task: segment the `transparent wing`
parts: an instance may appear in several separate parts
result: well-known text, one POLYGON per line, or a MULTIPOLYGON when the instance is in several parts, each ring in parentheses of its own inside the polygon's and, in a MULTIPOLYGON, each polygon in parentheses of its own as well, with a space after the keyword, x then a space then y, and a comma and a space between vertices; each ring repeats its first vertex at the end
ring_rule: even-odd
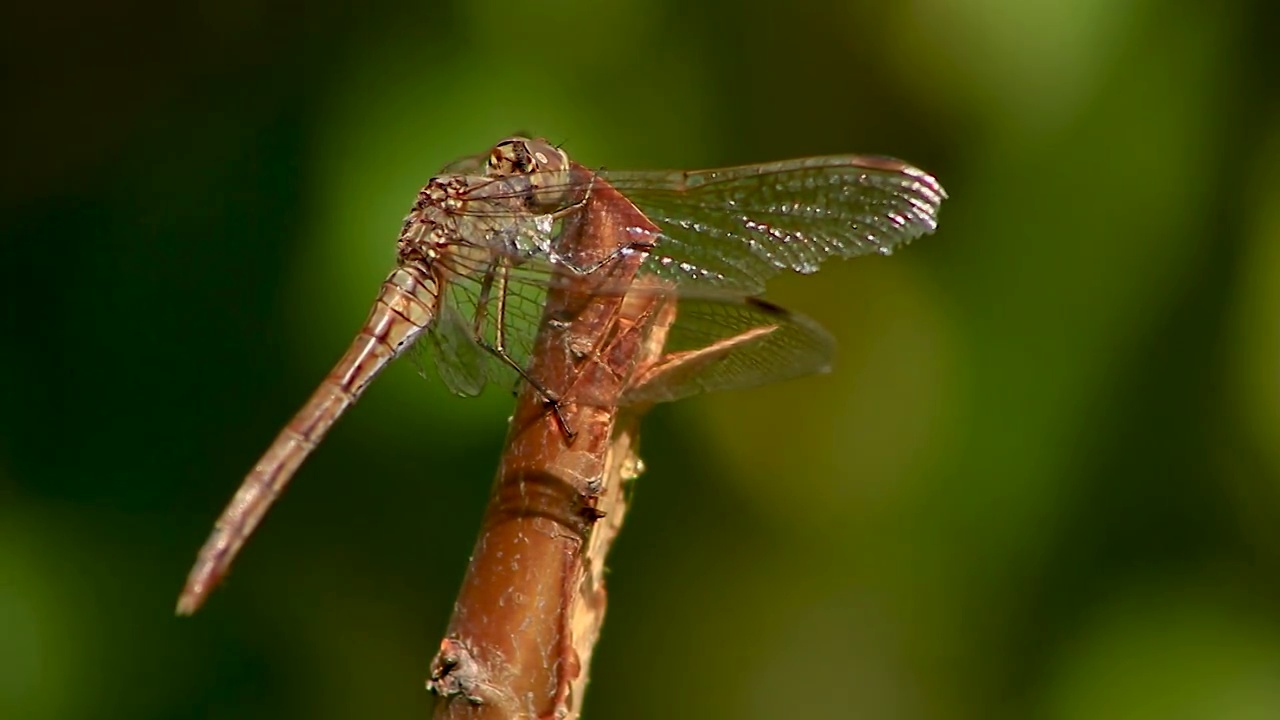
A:
POLYGON ((464 319, 455 303, 445 302, 442 306, 435 325, 428 334, 429 343, 418 343, 415 349, 430 348, 430 354, 441 380, 455 394, 468 397, 478 395, 485 387, 488 375, 489 354, 476 342, 472 329, 464 319))
POLYGON ((461 157, 447 164, 440 170, 439 175, 479 175, 483 174, 490 152, 486 151, 477 154, 461 157))
POLYGON ((834 339, 814 321, 759 299, 726 297, 722 299, 680 299, 674 322, 667 328, 662 361, 637 377, 623 399, 624 406, 672 401, 700 393, 751 387, 829 370, 835 347, 834 339))
POLYGON ((453 393, 464 396, 478 395, 490 381, 503 389, 515 390, 519 375, 514 366, 526 369, 541 318, 549 275, 541 272, 514 271, 500 258, 493 262, 460 256, 447 256, 441 259, 447 278, 439 320, 429 334, 429 340, 416 345, 420 367, 425 368, 424 353, 428 354, 441 379, 453 393), (506 363, 495 351, 503 352, 512 362, 506 363))
POLYGON ((812 274, 826 258, 850 258, 872 253, 888 254, 901 245, 936 229, 938 208, 946 193, 931 175, 894 159, 852 155, 813 158, 718 170, 662 173, 601 173, 603 177, 639 207, 662 230, 645 270, 683 286, 694 283, 735 289, 750 293, 762 292, 766 280, 783 269, 812 274))
MULTIPOLYGON (((577 188, 533 179, 522 182, 521 191, 546 198, 581 198, 594 177, 610 182, 661 229, 642 246, 620 248, 618 252, 647 252, 642 270, 675 286, 679 291, 732 290, 748 295, 762 292, 768 279, 783 270, 812 274, 829 257, 849 258, 874 253, 885 254, 936 228, 938 208, 947 195, 934 177, 897 159, 846 154, 705 171, 609 171, 578 173, 577 188)), ((468 211, 491 216, 509 212, 509 204, 488 202, 501 196, 501 191, 482 187, 476 191, 486 202, 474 202, 468 211)), ((549 235, 549 225, 539 231, 549 235)))
POLYGON ((474 346, 500 347, 517 367, 527 367, 547 288, 571 285, 579 289, 585 276, 593 294, 624 294, 636 288, 625 273, 615 283, 608 267, 612 258, 643 253, 639 274, 656 280, 680 299, 676 322, 668 329, 667 352, 671 360, 631 389, 628 402, 659 402, 707 391, 755 385, 824 369, 833 351, 829 336, 815 323, 748 296, 764 291, 766 280, 784 270, 812 273, 828 258, 892 252, 896 247, 933 231, 945 192, 932 176, 900 161, 870 156, 845 155, 694 172, 593 172, 578 165, 571 186, 534 174, 476 183, 457 210, 465 243, 478 252, 462 252, 441 258, 452 276, 444 303, 456 309, 457 320, 434 343, 445 380, 457 393, 474 394, 486 379, 515 383, 515 370, 485 351, 479 357, 457 339, 471 336, 474 346), (628 227, 628 243, 598 264, 584 267, 554 254, 556 235, 598 178, 615 186, 659 227, 657 232, 628 227))
MULTIPOLYGON (((669 326, 654 330, 664 334, 663 359, 637 377, 623 397, 622 405, 648 404, 672 401, 700 393, 751 387, 829 370, 836 343, 815 321, 756 298, 721 293, 715 297, 679 297, 675 317, 669 326)), ((513 390, 520 376, 513 367, 483 347, 502 348, 514 364, 526 369, 542 313, 551 268, 544 263, 515 267, 479 264, 459 258, 450 259, 450 279, 437 325, 432 329, 428 344, 440 377, 455 394, 478 395, 488 382, 513 390)))

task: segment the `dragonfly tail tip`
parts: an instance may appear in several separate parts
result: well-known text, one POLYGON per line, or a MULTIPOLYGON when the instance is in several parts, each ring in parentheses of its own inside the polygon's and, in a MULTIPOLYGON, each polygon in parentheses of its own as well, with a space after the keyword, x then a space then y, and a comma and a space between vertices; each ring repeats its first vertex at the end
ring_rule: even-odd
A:
POLYGON ((175 614, 180 617, 187 617, 191 616, 198 610, 202 603, 202 598, 188 590, 184 590, 178 599, 175 610, 175 614))

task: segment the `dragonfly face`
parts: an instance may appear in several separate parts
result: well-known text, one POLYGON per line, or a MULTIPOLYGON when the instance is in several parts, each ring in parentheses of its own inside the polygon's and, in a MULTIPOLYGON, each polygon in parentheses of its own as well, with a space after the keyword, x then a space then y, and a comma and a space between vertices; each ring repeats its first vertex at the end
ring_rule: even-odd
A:
POLYGON ((529 203, 531 208, 547 211, 553 211, 576 202, 576 191, 570 180, 571 168, 569 159, 566 153, 546 140, 512 137, 498 143, 491 152, 486 168, 486 174, 491 177, 525 176, 530 184, 529 203))

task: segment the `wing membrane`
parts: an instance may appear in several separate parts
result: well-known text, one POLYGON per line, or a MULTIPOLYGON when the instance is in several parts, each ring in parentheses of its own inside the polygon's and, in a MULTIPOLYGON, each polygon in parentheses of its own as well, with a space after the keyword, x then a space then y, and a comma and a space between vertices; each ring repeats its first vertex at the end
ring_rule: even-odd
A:
POLYGON ((834 339, 814 321, 764 301, 753 298, 700 299, 680 300, 674 321, 666 331, 663 360, 636 379, 632 386, 624 395, 623 404, 630 405, 668 402, 700 393, 751 387, 829 370, 835 347, 834 339))
POLYGON ((751 386, 825 369, 834 350, 830 336, 812 321, 750 297, 763 291, 767 280, 785 270, 811 274, 826 260, 889 252, 936 229, 938 208, 947 195, 933 176, 898 160, 874 156, 840 155, 703 171, 579 171, 570 185, 533 174, 476 183, 458 214, 472 219, 466 243, 485 252, 445 255, 450 278, 446 305, 458 308, 452 325, 434 343, 442 375, 455 393, 474 394, 487 380, 514 382, 516 373, 477 344, 501 345, 516 365, 527 367, 547 288, 565 287, 567 279, 579 291, 585 277, 592 293, 622 295, 636 290, 629 276, 615 281, 605 266, 624 255, 643 253, 639 275, 654 280, 679 299, 677 317, 669 332, 666 352, 673 360, 629 391, 628 402, 663 402, 701 392, 751 386), (629 243, 595 266, 576 266, 553 252, 560 226, 598 178, 613 185, 659 227, 658 233, 629 227, 629 243), (485 281, 500 266, 501 280, 491 277, 485 281), (470 335, 471 349, 460 341, 470 335))
MULTIPOLYGON (((553 197, 581 197, 591 179, 598 177, 614 185, 660 228, 659 234, 650 233, 644 247, 620 248, 619 252, 647 252, 642 270, 687 292, 732 290, 746 295, 763 292, 767 280, 783 270, 812 274, 827 258, 850 258, 873 253, 886 254, 937 227, 937 211, 946 194, 933 176, 896 159, 846 154, 705 171, 603 171, 576 181, 581 187, 567 194, 565 184, 531 182, 520 185, 523 191, 553 197)), ((488 215, 509 212, 504 204, 476 202, 474 211, 488 215)), ((476 191, 490 201, 502 196, 489 187, 476 191)), ((551 223, 540 229, 550 243, 551 223)), ((625 292, 625 288, 601 288, 601 292, 625 292)))
MULTIPOLYGON (((476 343, 473 332, 454 304, 446 303, 442 308, 433 331, 429 334, 432 360, 442 381, 456 395, 469 397, 479 395, 486 384, 488 375, 487 368, 490 359, 487 352, 476 343)), ((415 347, 422 348, 425 343, 415 347)), ((426 364, 420 362, 420 367, 426 364)))
POLYGON ((551 282, 553 267, 543 264, 536 269, 511 268, 503 263, 493 263, 457 256, 450 256, 440 260, 447 271, 447 282, 441 316, 427 343, 418 343, 419 365, 425 370, 426 361, 420 355, 426 349, 442 380, 451 391, 462 396, 477 396, 490 381, 504 389, 513 389, 519 376, 515 369, 484 347, 501 348, 517 366, 526 369, 541 318, 547 287, 551 282), (490 277, 489 290, 485 291, 486 277, 490 277))
POLYGON ((828 258, 850 258, 873 253, 888 254, 901 245, 935 230, 937 209, 946 194, 933 177, 900 161, 866 156, 832 156, 709 171, 668 173, 660 178, 651 173, 619 173, 603 175, 663 230, 646 268, 681 285, 706 284, 753 293, 762 292, 766 280, 783 270, 812 274, 828 258))

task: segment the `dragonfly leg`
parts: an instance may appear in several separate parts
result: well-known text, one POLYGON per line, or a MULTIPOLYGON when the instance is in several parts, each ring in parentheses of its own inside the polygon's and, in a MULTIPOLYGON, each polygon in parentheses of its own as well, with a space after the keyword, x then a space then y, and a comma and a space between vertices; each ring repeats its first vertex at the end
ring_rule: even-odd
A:
POLYGON ((482 339, 478 339, 480 346, 487 351, 515 370, 523 380, 531 386, 542 396, 544 403, 554 416, 567 440, 572 441, 576 436, 576 432, 571 427, 561 410, 561 399, 543 384, 528 373, 515 359, 511 357, 503 347, 488 342, 482 339))
POLYGON ((613 261, 632 253, 647 253, 655 247, 655 243, 648 241, 633 241, 617 247, 602 259, 589 265, 579 265, 573 262, 567 256, 553 253, 552 260, 575 275, 584 276, 593 274, 613 261))
MULTIPOLYGON (((589 275, 597 271, 614 260, 633 252, 648 252, 653 249, 655 243, 648 241, 634 241, 617 247, 605 257, 598 261, 585 266, 579 264, 566 255, 554 252, 549 253, 552 262, 567 269, 575 275, 582 276, 589 275)), ((581 211, 586 205, 591 196, 593 183, 589 183, 583 193, 581 198, 570 204, 551 212, 550 216, 553 221, 560 221, 571 214, 581 211)))
POLYGON ((585 207, 590 197, 594 182, 590 182, 587 186, 580 199, 563 207, 556 210, 550 214, 553 221, 558 221, 570 214, 579 211, 585 207))
MULTIPOLYGON (((553 251, 549 254, 552 262, 564 267, 574 274, 580 276, 589 274, 597 270, 616 258, 633 249, 629 245, 617 248, 602 260, 585 267, 579 265, 567 256, 553 251)), ((559 221, 572 214, 583 210, 591 196, 593 183, 589 183, 580 199, 551 213, 550 216, 553 221, 559 221)), ((645 243, 643 249, 647 251, 653 247, 652 243, 645 243)))
MULTIPOLYGON (((476 312, 473 322, 472 332, 475 338, 483 338, 483 331, 487 318, 488 305, 497 269, 494 265, 490 265, 481 281, 476 304, 476 312)), ((501 333, 501 322, 496 332, 501 333)), ((501 338, 499 334, 499 344, 501 344, 501 338)), ((498 319, 502 317, 499 311, 498 319)))
POLYGON ((543 397, 544 401, 555 417, 558 424, 570 442, 576 435, 561 412, 559 398, 527 372, 506 350, 506 337, 507 283, 510 266, 504 261, 491 267, 482 284, 482 293, 486 305, 491 291, 496 303, 494 316, 497 321, 494 328, 494 343, 485 340, 477 325, 475 336, 483 348, 517 371, 520 377, 527 382, 543 397))

